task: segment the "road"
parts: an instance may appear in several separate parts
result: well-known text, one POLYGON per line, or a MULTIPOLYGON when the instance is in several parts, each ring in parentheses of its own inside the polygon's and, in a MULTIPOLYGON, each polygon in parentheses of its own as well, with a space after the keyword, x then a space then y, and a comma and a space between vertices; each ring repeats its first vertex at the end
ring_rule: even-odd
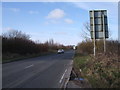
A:
POLYGON ((67 51, 63 54, 51 54, 53 55, 42 56, 34 58, 27 59, 19 61, 8 63, 2 65, 2 88, 60 88, 61 86, 62 80, 64 76, 64 74, 67 70, 68 67, 71 62, 75 52, 72 50, 68 51, 67 51))

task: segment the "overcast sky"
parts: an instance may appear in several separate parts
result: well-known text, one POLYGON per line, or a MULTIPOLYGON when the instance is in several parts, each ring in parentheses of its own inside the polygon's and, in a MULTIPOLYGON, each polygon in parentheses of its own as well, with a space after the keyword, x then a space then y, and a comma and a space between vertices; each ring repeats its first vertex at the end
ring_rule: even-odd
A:
POLYGON ((15 2, 3 2, 2 5, 2 18, 3 30, 2 28, 3 33, 12 30, 19 30, 26 33, 31 35, 31 39, 35 41, 38 40, 42 42, 44 42, 50 39, 52 39, 56 42, 66 45, 76 45, 83 40, 80 35, 83 28, 83 24, 87 22, 89 22, 89 10, 98 9, 103 9, 107 10, 108 18, 108 23, 111 34, 111 39, 118 39, 118 3, 108 2, 102 2, 104 3, 96 2, 97 3, 91 2, 92 3, 84 2, 15 2))

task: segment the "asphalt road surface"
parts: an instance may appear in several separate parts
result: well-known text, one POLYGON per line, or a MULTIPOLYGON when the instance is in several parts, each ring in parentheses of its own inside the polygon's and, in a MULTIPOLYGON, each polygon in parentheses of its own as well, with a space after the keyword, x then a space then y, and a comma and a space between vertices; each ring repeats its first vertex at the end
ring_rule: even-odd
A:
POLYGON ((63 54, 55 54, 44 56, 42 56, 34 58, 27 59, 19 61, 8 63, 2 65, 2 88, 60 88, 62 82, 63 76, 66 71, 68 67, 68 66, 72 60, 72 56, 73 57, 75 52, 72 50, 68 51, 67 51, 63 54))

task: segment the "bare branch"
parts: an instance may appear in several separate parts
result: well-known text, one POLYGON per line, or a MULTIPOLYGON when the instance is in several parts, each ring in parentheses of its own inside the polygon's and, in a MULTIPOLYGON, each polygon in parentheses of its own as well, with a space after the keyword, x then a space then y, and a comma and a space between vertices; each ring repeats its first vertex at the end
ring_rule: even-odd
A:
POLYGON ((82 32, 81 33, 81 37, 86 40, 86 39, 90 39, 90 35, 91 37, 90 32, 90 24, 87 22, 83 24, 83 29, 81 30, 82 32))

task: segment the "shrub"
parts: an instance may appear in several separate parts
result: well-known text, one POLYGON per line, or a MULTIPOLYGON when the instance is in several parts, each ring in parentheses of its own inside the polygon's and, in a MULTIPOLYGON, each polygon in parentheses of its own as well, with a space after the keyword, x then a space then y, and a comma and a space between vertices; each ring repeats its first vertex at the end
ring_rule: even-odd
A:
MULTIPOLYGON (((77 52, 84 54, 93 54, 93 50, 94 46, 93 41, 89 40, 85 40, 87 41, 83 41, 77 45, 77 52)), ((106 41, 106 53, 114 53, 118 54, 118 48, 119 44, 117 40, 116 41, 114 40, 108 40, 110 41, 106 41)), ((103 53, 104 51, 104 45, 103 40, 96 40, 96 53, 103 53)))

